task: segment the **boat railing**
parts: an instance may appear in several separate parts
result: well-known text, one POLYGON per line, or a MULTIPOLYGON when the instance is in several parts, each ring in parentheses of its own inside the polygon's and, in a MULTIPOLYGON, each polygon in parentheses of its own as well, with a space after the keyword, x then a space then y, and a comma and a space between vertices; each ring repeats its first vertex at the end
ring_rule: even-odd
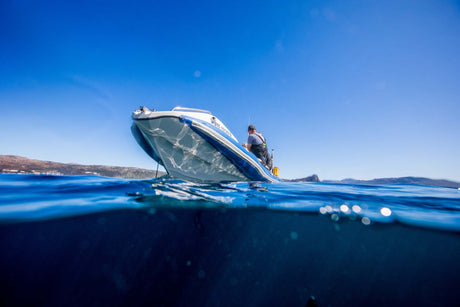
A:
POLYGON ((210 111, 198 109, 182 107, 176 107, 171 110, 173 111, 184 111, 191 112, 206 113, 212 115, 212 113, 210 111))

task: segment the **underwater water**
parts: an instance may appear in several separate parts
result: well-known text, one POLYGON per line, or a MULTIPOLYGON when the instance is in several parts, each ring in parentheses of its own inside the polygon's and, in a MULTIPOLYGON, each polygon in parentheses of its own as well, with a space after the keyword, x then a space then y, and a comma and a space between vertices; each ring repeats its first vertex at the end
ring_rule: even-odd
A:
POLYGON ((382 186, 312 183, 240 183, 207 185, 169 179, 145 180, 129 180, 87 176, 47 176, 2 174, 0 181, 0 305, 5 306, 138 306, 456 306, 460 304, 460 190, 414 185, 394 185, 382 186))

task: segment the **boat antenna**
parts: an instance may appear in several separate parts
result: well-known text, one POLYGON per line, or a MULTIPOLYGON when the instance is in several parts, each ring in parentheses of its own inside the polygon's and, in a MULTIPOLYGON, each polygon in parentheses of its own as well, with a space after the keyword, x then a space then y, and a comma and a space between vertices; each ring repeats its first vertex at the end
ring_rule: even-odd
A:
POLYGON ((156 179, 158 176, 158 174, 159 162, 157 162, 157 165, 155 177, 156 179))

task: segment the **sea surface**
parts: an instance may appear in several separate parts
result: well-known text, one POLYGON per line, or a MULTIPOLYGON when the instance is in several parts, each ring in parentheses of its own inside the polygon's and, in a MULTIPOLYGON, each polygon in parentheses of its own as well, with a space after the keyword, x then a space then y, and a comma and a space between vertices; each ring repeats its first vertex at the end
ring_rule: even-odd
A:
POLYGON ((54 176, 1 174, 0 179, 0 306, 460 306, 460 190, 418 185, 363 185, 316 183, 258 183, 200 184, 165 178, 146 180, 130 180, 88 176, 54 176))

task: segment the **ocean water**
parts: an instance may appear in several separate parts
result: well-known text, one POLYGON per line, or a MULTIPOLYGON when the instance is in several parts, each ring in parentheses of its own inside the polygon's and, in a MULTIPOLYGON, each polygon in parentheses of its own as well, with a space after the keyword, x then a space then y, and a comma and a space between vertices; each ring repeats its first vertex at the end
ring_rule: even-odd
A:
POLYGON ((377 186, 316 183, 240 183, 209 185, 162 178, 154 180, 129 180, 87 176, 47 176, 2 174, 0 181, 0 306, 336 306, 460 306, 460 190, 414 185, 377 186))

